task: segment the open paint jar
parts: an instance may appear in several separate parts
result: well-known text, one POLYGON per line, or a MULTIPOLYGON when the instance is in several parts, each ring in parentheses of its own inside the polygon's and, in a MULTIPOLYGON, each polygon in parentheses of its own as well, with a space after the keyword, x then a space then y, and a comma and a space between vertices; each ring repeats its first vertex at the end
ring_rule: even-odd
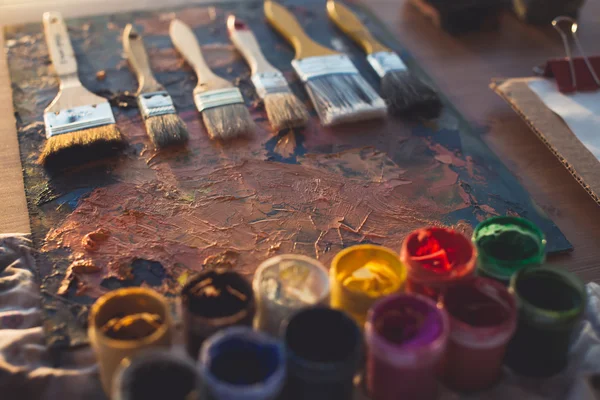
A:
POLYGON ((280 342, 263 333, 254 331, 247 327, 231 327, 217 333, 205 341, 202 347, 198 364, 203 383, 203 399, 226 400, 268 400, 277 399, 283 389, 285 383, 286 371, 284 348, 280 342))
POLYGON ((329 299, 329 278, 325 267, 318 261, 308 257, 297 255, 282 255, 268 259, 258 267, 253 280, 253 285, 257 306, 257 310, 254 325, 255 329, 264 331, 277 337, 280 333, 282 322, 286 320, 295 312, 301 308, 322 304, 327 304, 329 299))
POLYGON ((469 281, 449 287, 439 300, 447 312, 450 322, 450 336, 444 362, 444 381, 448 387, 461 392, 472 392, 482 390, 491 386, 500 378, 502 365, 508 343, 515 331, 517 318, 516 302, 513 296, 504 285, 492 279, 478 277, 469 281))
POLYGON ((115 373, 111 400, 162 400, 166 399, 177 400, 200 400, 200 378, 195 365, 190 359, 165 350, 155 350, 143 353, 130 359, 124 359, 115 373))
POLYGON ((165 298, 153 290, 134 287, 136 288, 125 288, 112 291, 102 296, 95 302, 90 311, 88 327, 88 335, 99 364, 100 376, 105 393, 110 393, 114 373, 123 359, 132 357, 144 351, 159 347, 170 347, 172 342, 172 321, 168 304, 165 298))
POLYGON ((400 258, 408 270, 407 291, 422 294, 437 300, 438 296, 448 287, 473 276, 476 262, 477 253, 471 242, 463 235, 453 230, 445 228, 430 227, 414 231, 407 236, 402 245, 400 258))
POLYGON ((509 345, 506 360, 507 365, 518 374, 536 377, 548 377, 561 371, 566 367, 571 339, 580 322, 586 306, 586 293, 584 284, 574 275, 561 268, 543 266, 545 267, 531 267, 520 270, 511 278, 510 291, 516 296, 518 307, 518 325, 516 333, 509 345))
POLYGON ((518 217, 500 216, 488 219, 478 225, 474 231, 472 240, 476 247, 478 252, 477 270, 479 275, 486 276, 500 281, 508 285, 513 274, 524 267, 544 264, 546 242, 544 234, 536 225, 529 221, 518 217))
POLYGON ((332 307, 345 311, 353 317, 361 329, 363 328, 369 308, 379 299, 387 295, 398 292, 405 286, 407 271, 396 253, 385 247, 373 245, 358 245, 347 248, 336 255, 331 264, 330 272, 331 294, 330 303, 332 307))
POLYGON ((181 295, 185 342, 188 353, 192 358, 196 359, 203 341, 217 331, 226 327, 237 325, 252 326, 255 310, 254 296, 250 283, 241 275, 233 271, 222 269, 207 270, 192 277, 183 287, 181 295))
POLYGON ((358 327, 352 319, 343 312, 322 307, 313 307, 304 309, 296 313, 288 322, 283 335, 287 355, 288 379, 285 394, 282 398, 289 400, 351 400, 354 392, 353 379, 358 367, 362 352, 362 336, 358 327))
POLYGON ((373 400, 419 399, 424 400, 436 399, 438 392, 436 369, 447 345, 449 329, 447 314, 429 298, 416 294, 396 294, 380 300, 370 309, 365 329, 365 336, 367 347, 366 379, 368 392, 373 400))

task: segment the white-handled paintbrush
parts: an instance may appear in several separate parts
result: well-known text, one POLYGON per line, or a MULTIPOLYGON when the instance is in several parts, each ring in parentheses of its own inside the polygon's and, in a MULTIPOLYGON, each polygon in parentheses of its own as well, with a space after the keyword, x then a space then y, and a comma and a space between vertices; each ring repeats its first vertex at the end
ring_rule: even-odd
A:
POLYGON ((266 60, 253 33, 247 25, 234 15, 230 15, 227 21, 227 26, 231 40, 249 65, 251 69, 251 79, 259 97, 263 100, 268 119, 275 130, 280 130, 305 126, 310 116, 305 106, 292 92, 283 74, 266 60))
POLYGON ((439 109, 441 105, 438 95, 431 87, 412 74, 400 57, 394 52, 374 38, 356 15, 347 7, 337 1, 329 0, 327 4, 327 9, 329 17, 341 30, 358 44, 367 54, 367 60, 381 79, 381 93, 387 102, 391 112, 395 114, 403 114, 412 113, 430 116, 435 114, 439 109))
POLYGON ((46 12, 43 16, 43 24, 50 57, 54 69, 60 80, 60 91, 49 106, 44 110, 44 120, 47 141, 38 161, 50 169, 69 166, 111 154, 126 143, 116 126, 115 119, 110 105, 107 99, 96 95, 84 88, 79 79, 75 55, 68 34, 66 26, 60 13, 56 12, 46 12))
POLYGON ((255 125, 245 104, 240 90, 231 83, 213 73, 205 62, 200 46, 192 30, 186 24, 176 19, 171 22, 170 29, 170 36, 175 46, 194 70, 198 79, 198 83, 193 92, 196 106, 202 117, 209 136, 213 139, 227 139, 250 133, 255 130, 255 125))
POLYGON ((296 52, 292 65, 299 76, 303 81, 323 125, 327 126, 342 123, 385 117, 387 113, 387 108, 385 102, 360 74, 347 55, 335 51, 319 44, 308 37, 294 16, 283 6, 273 1, 267 0, 264 4, 265 15, 269 23, 292 44, 296 52))
POLYGON ((177 114, 171 97, 165 89, 154 77, 150 67, 142 36, 138 34, 132 25, 128 24, 123 33, 123 47, 130 65, 137 77, 139 86, 136 96, 139 109, 145 123, 147 132, 154 145, 160 148, 185 143, 188 139, 187 127, 177 114))

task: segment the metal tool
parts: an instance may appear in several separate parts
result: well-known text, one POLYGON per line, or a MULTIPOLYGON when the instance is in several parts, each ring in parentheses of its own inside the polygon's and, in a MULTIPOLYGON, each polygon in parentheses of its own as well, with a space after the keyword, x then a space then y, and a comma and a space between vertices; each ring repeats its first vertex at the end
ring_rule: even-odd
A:
POLYGON ((569 31, 573 40, 589 70, 596 84, 600 87, 600 81, 589 59, 585 53, 577 35, 578 25, 577 21, 571 17, 563 16, 559 16, 552 21, 552 25, 556 31, 560 34, 564 45, 569 65, 572 83, 575 88, 577 87, 577 80, 571 48, 567 34, 563 29, 563 25, 570 24, 569 31))

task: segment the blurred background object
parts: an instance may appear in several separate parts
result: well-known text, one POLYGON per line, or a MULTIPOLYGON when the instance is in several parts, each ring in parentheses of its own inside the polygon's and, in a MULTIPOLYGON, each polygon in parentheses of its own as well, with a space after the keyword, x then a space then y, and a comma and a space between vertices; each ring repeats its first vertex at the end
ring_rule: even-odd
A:
POLYGON ((574 18, 578 18, 579 12, 585 0, 513 0, 513 8, 518 17, 529 23, 536 24, 550 24, 555 17, 562 16, 566 16, 574 18))
POLYGON ((433 21, 435 25, 452 34, 457 34, 477 30, 485 30, 496 29, 499 24, 499 19, 502 11, 508 8, 509 3, 505 0, 409 0, 413 5, 433 21))

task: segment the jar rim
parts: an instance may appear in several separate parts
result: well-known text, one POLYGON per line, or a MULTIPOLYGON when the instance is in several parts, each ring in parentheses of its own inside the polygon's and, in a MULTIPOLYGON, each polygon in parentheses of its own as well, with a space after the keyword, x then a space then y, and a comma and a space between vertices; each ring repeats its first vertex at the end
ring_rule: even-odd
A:
POLYGON ((587 299, 587 295, 584 283, 579 278, 562 267, 548 266, 534 266, 525 268, 520 270, 512 276, 509 289, 515 296, 518 302, 518 306, 523 308, 526 312, 539 316, 536 320, 540 322, 550 323, 563 322, 567 323, 579 317, 585 310, 587 299), (534 304, 525 297, 520 294, 518 288, 518 281, 528 274, 551 274, 558 278, 566 285, 570 286, 578 295, 580 300, 577 306, 564 311, 558 311, 541 307, 534 304))
POLYGON ((420 283, 442 283, 462 278, 470 275, 475 269, 477 258, 477 250, 470 239, 456 230, 442 227, 429 227, 415 230, 409 233, 403 242, 401 247, 400 258, 405 265, 410 279, 420 283), (422 231, 439 232, 446 232, 464 243, 460 243, 471 250, 469 257, 446 273, 437 273, 425 269, 417 262, 412 262, 408 247, 410 239, 411 240, 422 231))
POLYGON ((450 328, 449 318, 447 312, 443 309, 433 300, 425 296, 414 293, 399 293, 381 299, 373 305, 367 316, 367 321, 365 327, 365 333, 367 342, 374 353, 382 354, 392 362, 399 364, 405 364, 415 362, 426 362, 420 355, 429 353, 440 356, 446 345, 449 336, 450 328), (426 305, 428 309, 436 313, 441 325, 441 329, 438 335, 428 343, 410 349, 404 354, 399 354, 398 351, 403 349, 402 345, 398 345, 392 342, 379 333, 375 327, 375 313, 377 309, 383 307, 388 304, 403 299, 414 299, 426 305), (375 339, 377 343, 376 346, 372 345, 375 339), (380 349, 375 351, 373 347, 377 347, 380 349))
POLYGON ((547 242, 544 234, 538 226, 525 218, 513 216, 496 216, 487 219, 479 224, 475 229, 472 236, 472 241, 478 251, 480 259, 484 258, 485 262, 479 264, 479 268, 483 270, 486 274, 494 278, 508 281, 516 270, 525 266, 539 264, 544 261, 545 251, 547 242), (524 259, 518 260, 510 260, 510 261, 499 259, 487 253, 478 245, 479 239, 479 233, 484 229, 493 224, 503 225, 512 224, 526 229, 535 235, 538 245, 538 251, 536 254, 524 259), (514 266, 514 268, 506 268, 506 266, 514 266))
MULTIPOLYGON (((399 255, 391 249, 385 246, 370 244, 360 244, 358 245, 350 246, 337 253, 331 262, 331 266, 329 270, 329 276, 331 280, 336 281, 339 271, 338 266, 341 260, 356 251, 368 251, 381 253, 386 255, 390 259, 397 261, 397 265, 393 266, 393 271, 399 277, 395 286, 389 289, 392 292, 396 292, 402 288, 406 280, 408 272, 408 268, 400 259, 399 255)), ((364 292, 350 288, 342 284, 339 285, 339 290, 350 293, 354 295, 365 295, 364 292)))

